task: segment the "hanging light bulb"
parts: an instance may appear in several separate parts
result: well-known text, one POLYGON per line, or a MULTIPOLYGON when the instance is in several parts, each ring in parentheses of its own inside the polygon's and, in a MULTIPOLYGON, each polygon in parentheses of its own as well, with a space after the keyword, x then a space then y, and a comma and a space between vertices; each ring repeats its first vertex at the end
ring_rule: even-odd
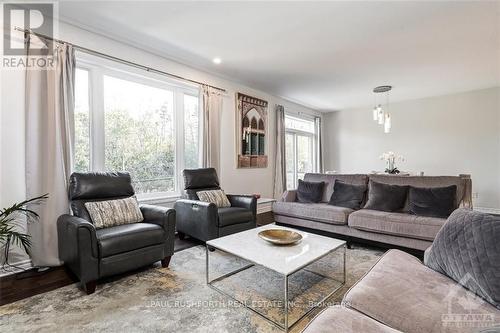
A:
POLYGON ((390 114, 386 114, 385 116, 384 127, 384 132, 389 134, 392 126, 391 122, 391 118, 390 114))
POLYGON ((379 125, 383 125, 384 123, 384 112, 380 107, 380 110, 378 112, 378 123, 379 125))
POLYGON ((374 121, 378 121, 378 112, 377 107, 374 107, 373 112, 373 119, 374 121))
POLYGON ((378 112, 382 111, 382 105, 380 104, 378 104, 377 109, 378 112))

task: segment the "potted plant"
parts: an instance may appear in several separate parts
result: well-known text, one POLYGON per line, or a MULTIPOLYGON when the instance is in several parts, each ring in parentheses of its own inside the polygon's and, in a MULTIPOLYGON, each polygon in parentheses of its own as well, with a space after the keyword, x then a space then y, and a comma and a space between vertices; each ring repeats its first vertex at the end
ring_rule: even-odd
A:
POLYGON ((383 153, 380 157, 380 159, 385 161, 386 163, 386 167, 385 172, 389 174, 399 174, 400 172, 396 165, 396 161, 398 161, 402 162, 405 160, 403 156, 399 155, 396 155, 394 152, 390 151, 383 153))
POLYGON ((2 244, 4 252, 4 262, 2 263, 2 267, 8 265, 8 260, 9 250, 11 245, 16 245, 23 249, 27 254, 31 246, 31 236, 17 230, 17 226, 20 218, 25 217, 29 222, 38 221, 39 216, 36 212, 28 208, 28 205, 37 205, 48 199, 48 194, 44 194, 44 195, 23 201, 23 202, 13 204, 11 207, 2 209, 0 211, 0 244, 2 244))

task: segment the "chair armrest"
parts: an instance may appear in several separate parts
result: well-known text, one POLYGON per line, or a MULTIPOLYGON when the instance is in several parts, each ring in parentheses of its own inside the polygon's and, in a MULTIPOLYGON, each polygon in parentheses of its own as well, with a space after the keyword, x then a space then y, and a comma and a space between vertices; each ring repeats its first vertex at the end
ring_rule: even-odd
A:
POLYGON ((140 209, 142 213, 144 218, 144 222, 149 223, 156 224, 162 227, 166 231, 168 236, 173 236, 175 233, 176 211, 174 209, 158 206, 145 204, 141 204, 140 209))
POLYGON ((280 199, 280 201, 285 202, 295 202, 297 197, 297 190, 289 190, 285 191, 280 199))
POLYGON ((175 209, 152 205, 142 204, 141 203, 140 208, 144 218, 143 222, 148 223, 155 224, 160 226, 164 229, 165 237, 165 256, 171 256, 174 252, 174 241, 175 233, 176 217, 176 213, 175 209))
POLYGON ((236 207, 245 208, 251 211, 255 219, 256 218, 257 200, 255 196, 251 195, 227 195, 228 198, 231 204, 231 206, 236 207))
POLYGON ((98 279, 98 267, 99 255, 95 226, 84 219, 66 214, 59 217, 57 223, 59 250, 60 257, 79 277, 83 283, 98 279))
POLYGON ((176 200, 175 207, 177 219, 177 230, 200 240, 205 241, 218 237, 218 226, 217 222, 218 218, 218 210, 216 204, 201 201, 184 199, 176 200))

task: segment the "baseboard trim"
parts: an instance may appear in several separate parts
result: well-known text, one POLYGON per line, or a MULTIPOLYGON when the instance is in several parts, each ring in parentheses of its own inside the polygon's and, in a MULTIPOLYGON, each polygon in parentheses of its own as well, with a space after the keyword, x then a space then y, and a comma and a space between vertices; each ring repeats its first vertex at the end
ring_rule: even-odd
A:
POLYGON ((32 263, 30 259, 27 259, 17 262, 9 264, 17 267, 4 266, 0 266, 0 277, 2 277, 18 273, 33 268, 33 267, 32 263))
POLYGON ((477 211, 485 213, 494 214, 500 215, 500 208, 481 207, 474 207, 474 210, 477 211))

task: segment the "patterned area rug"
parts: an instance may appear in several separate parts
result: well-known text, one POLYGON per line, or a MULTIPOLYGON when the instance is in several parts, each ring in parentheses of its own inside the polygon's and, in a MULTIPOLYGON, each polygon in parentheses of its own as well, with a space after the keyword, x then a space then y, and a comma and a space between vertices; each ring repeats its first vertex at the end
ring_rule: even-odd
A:
MULTIPOLYGON (((119 332, 281 332, 280 330, 248 309, 206 285, 205 274, 205 249, 201 245, 175 253, 168 268, 152 267, 99 284, 95 293, 87 296, 75 284, 0 307, 0 332, 95 332, 100 331, 119 332)), ((268 270, 252 267, 215 284, 215 285, 281 323, 283 313, 279 308, 283 293, 283 279, 268 270)), ((341 250, 305 270, 295 274, 290 280, 291 313, 289 320, 293 322, 312 305, 316 305, 323 295, 339 286, 338 282, 320 277, 318 273, 342 280, 341 265, 343 261, 341 250)), ((377 249, 354 246, 346 252, 346 284, 320 306, 338 304, 348 289, 374 265, 384 251, 377 249)), ((211 255, 211 279, 247 264, 236 258, 215 250, 211 255)), ((321 306, 299 322, 291 332, 300 332, 315 314, 320 311, 321 306)))

